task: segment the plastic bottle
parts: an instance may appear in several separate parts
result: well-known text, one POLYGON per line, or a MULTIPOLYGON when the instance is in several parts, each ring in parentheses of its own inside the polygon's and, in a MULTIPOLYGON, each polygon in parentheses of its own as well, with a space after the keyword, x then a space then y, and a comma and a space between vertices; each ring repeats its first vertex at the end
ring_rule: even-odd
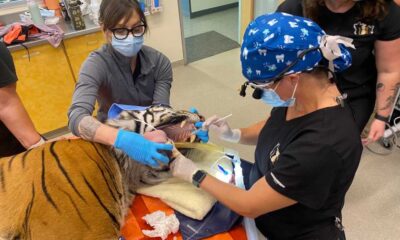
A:
POLYGON ((34 0, 27 0, 27 3, 29 11, 31 15, 31 18, 34 24, 38 24, 39 25, 44 24, 44 22, 42 16, 41 16, 39 8, 37 4, 34 0))

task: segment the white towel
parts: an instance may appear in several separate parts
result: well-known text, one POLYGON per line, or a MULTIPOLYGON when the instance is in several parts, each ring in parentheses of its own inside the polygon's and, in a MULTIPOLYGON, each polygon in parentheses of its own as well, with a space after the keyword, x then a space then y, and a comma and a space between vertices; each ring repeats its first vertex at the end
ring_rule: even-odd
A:
MULTIPOLYGON (((138 189, 138 193, 158 198, 174 209, 185 215, 194 219, 202 220, 211 209, 217 200, 209 194, 191 184, 176 178, 171 178, 160 184, 152 186, 146 186, 138 189)), ((198 167, 206 171, 210 174, 228 183, 232 176, 233 166, 230 158, 225 155, 226 152, 232 152, 216 145, 193 143, 175 144, 178 149, 186 148, 189 151, 184 155, 188 158, 194 161, 198 167), (219 164, 228 174, 226 174, 218 168, 219 164)))

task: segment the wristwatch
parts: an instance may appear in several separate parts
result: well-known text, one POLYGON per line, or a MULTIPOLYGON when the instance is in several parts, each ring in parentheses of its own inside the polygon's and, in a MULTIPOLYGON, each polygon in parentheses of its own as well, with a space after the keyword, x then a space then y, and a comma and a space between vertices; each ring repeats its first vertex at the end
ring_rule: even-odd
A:
POLYGON ((374 118, 382 121, 386 123, 389 121, 389 117, 385 117, 381 115, 380 116, 377 112, 374 117, 374 118))
POLYGON ((193 185, 194 185, 199 188, 199 187, 201 183, 207 175, 207 173, 206 172, 202 170, 198 170, 192 177, 192 181, 193 185))

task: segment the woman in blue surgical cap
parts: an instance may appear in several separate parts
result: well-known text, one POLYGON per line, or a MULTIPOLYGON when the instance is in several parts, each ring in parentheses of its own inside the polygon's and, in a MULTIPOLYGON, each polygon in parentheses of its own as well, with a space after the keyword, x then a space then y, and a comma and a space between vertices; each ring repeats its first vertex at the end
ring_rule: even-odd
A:
POLYGON ((351 184, 360 161, 362 146, 358 129, 348 105, 344 102, 334 80, 334 72, 342 71, 351 65, 351 56, 346 47, 352 47, 351 40, 337 36, 329 36, 316 24, 308 19, 280 13, 260 16, 249 25, 245 33, 241 51, 242 71, 247 80, 242 90, 248 85, 257 91, 260 99, 273 107, 270 116, 263 121, 261 130, 248 129, 231 129, 226 121, 215 121, 219 118, 213 118, 206 121, 205 126, 213 128, 219 133, 220 138, 233 142, 246 143, 256 143, 255 162, 250 171, 244 173, 247 191, 222 182, 201 170, 190 160, 180 154, 172 164, 173 175, 192 183, 211 194, 219 201, 236 212, 244 216, 254 218, 259 231, 270 240, 279 239, 346 239, 341 221, 345 195, 351 184))

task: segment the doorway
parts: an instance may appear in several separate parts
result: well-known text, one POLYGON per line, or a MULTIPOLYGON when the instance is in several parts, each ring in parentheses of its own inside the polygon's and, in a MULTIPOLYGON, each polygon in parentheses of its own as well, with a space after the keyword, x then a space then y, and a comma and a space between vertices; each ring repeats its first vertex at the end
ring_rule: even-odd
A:
POLYGON ((236 48, 240 47, 239 42, 239 0, 178 0, 180 7, 180 13, 182 32, 184 45, 185 64, 190 63, 236 48))

